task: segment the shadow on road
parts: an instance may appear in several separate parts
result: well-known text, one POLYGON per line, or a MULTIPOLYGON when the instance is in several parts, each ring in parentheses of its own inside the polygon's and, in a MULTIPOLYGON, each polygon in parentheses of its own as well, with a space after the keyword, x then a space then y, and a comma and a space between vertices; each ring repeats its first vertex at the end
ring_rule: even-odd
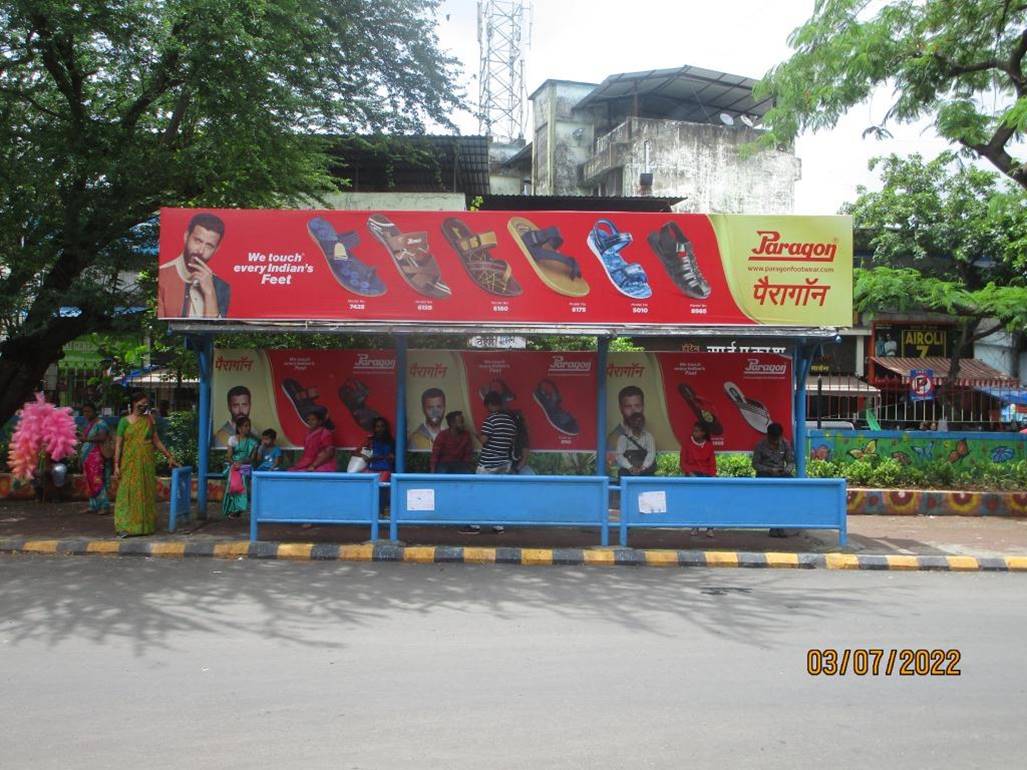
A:
POLYGON ((297 647, 346 648, 346 629, 438 613, 442 624, 450 612, 486 615, 510 622, 510 634, 530 633, 532 627, 581 620, 620 625, 645 634, 670 635, 682 617, 710 635, 758 647, 771 647, 773 639, 798 618, 833 618, 873 603, 877 615, 899 614, 911 588, 886 580, 886 575, 699 568, 693 569, 530 567, 313 562, 131 559, 95 557, 67 558, 0 556, 0 646, 30 640, 55 645, 75 636, 101 643, 116 638, 130 640, 139 656, 155 646, 173 648, 179 631, 217 636, 250 635, 297 647), (854 590, 853 579, 867 586, 854 590))

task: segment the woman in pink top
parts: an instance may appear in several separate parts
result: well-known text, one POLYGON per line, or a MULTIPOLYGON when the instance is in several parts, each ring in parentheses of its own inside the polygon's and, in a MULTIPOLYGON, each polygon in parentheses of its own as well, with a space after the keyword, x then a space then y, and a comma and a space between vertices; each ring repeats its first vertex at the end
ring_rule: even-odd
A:
POLYGON ((323 420, 320 415, 314 412, 309 412, 306 418, 306 422, 310 429, 304 441, 304 452, 300 459, 290 470, 297 471, 322 472, 335 472, 336 468, 335 450, 331 433, 323 424, 323 420))

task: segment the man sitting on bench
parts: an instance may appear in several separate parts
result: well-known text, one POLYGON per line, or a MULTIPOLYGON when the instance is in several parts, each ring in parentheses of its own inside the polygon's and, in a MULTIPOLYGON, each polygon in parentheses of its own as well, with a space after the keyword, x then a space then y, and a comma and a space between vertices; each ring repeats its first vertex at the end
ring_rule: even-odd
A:
MULTIPOLYGON (((786 440, 782 438, 783 431, 782 426, 775 422, 769 424, 767 428, 767 437, 756 445, 752 457, 752 464, 757 477, 793 477, 795 469, 795 457, 792 449, 786 440)), ((769 533, 771 537, 783 538, 787 536, 784 528, 771 528, 769 533)))

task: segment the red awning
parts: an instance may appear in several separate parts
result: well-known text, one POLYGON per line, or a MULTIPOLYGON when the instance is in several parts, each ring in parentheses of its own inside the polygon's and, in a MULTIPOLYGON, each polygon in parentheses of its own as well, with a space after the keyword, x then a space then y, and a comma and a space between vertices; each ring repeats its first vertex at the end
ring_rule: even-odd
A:
MULTIPOLYGON (((932 369, 937 378, 942 379, 949 377, 950 359, 943 357, 928 357, 924 358, 904 357, 873 356, 870 361, 907 379, 912 369, 932 369)), ((959 381, 966 380, 996 382, 1017 382, 1014 378, 974 358, 960 359, 958 375, 959 381)))

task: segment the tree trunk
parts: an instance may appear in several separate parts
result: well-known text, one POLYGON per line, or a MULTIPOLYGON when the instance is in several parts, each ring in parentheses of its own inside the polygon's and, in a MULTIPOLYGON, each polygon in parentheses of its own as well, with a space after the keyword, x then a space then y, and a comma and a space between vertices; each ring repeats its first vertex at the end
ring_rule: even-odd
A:
POLYGON ((109 321, 92 317, 86 312, 82 312, 77 316, 54 317, 43 327, 29 334, 16 334, 0 343, 0 424, 4 424, 11 417, 30 399, 42 380, 48 367, 61 358, 64 345, 89 331, 101 331, 109 326, 109 321))
POLYGON ((52 352, 40 351, 30 356, 21 356, 16 360, 5 355, 0 360, 0 424, 4 424, 30 399, 44 377, 46 370, 56 357, 52 352))
POLYGON ((956 384, 960 371, 961 361, 966 351, 974 339, 975 332, 981 322, 981 319, 974 319, 963 322, 959 340, 951 352, 949 373, 944 386, 938 389, 948 402, 950 418, 955 422, 955 401, 954 396, 960 391, 956 384))

